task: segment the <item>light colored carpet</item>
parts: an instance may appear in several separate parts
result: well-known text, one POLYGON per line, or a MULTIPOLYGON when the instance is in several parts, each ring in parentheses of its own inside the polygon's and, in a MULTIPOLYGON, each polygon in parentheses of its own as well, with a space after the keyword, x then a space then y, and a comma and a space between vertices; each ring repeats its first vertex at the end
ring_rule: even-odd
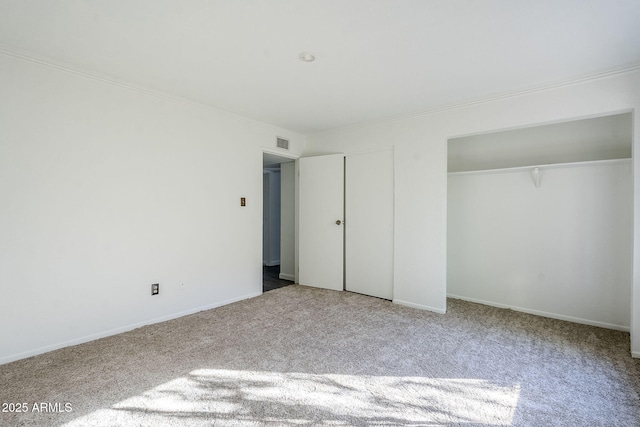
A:
POLYGON ((134 426, 321 425, 506 426, 640 426, 640 361, 629 356, 629 334, 534 316, 450 299, 446 316, 399 306, 387 301, 346 292, 336 292, 291 285, 265 294, 260 297, 88 343, 0 366, 0 402, 27 402, 27 413, 0 413, 0 424, 4 426, 134 426), (46 412, 33 411, 33 404, 50 403, 46 412))

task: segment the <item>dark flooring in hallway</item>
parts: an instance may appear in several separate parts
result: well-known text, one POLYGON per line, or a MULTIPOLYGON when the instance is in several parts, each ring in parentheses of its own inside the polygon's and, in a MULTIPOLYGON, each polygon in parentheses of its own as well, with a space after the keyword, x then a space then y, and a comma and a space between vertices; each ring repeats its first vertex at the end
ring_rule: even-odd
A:
POLYGON ((263 292, 266 292, 275 289, 290 285, 294 283, 293 281, 279 279, 280 268, 279 264, 275 266, 263 266, 263 292))

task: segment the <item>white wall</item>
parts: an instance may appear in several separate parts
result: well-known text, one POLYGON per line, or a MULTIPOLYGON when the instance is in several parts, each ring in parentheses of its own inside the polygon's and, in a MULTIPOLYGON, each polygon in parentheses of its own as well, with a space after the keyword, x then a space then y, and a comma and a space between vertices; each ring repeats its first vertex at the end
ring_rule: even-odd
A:
POLYGON ((626 113, 593 118, 543 125, 498 132, 494 132, 452 139, 448 143, 448 172, 481 170, 554 163, 564 163, 611 159, 631 158, 632 154, 633 126, 633 117, 631 113, 626 113))
MULTIPOLYGON (((626 73, 611 73, 594 78, 512 95, 392 121, 338 130, 310 136, 305 155, 338 152, 347 153, 395 145, 394 301, 400 303, 441 312, 446 311, 447 169, 447 140, 452 137, 597 116, 640 108, 640 70, 637 68, 626 73)), ((634 227, 634 270, 632 294, 633 308, 631 317, 632 349, 635 355, 640 356, 640 227, 634 227)), ((634 174, 634 224, 640 224, 640 174, 634 174)), ((638 114, 634 114, 634 147, 640 139, 640 120, 638 114)), ((640 168, 640 158, 634 148, 634 169, 640 168)))
POLYGON ((292 153, 301 152, 305 138, 286 130, 151 95, 63 70, 0 54, 0 306, 0 363, 122 331, 140 325, 261 294, 262 147, 275 147, 275 135, 289 138, 292 153), (160 282, 160 295, 151 297, 149 285, 160 282), (247 206, 241 209, 239 197, 247 197, 247 206))
POLYGON ((450 296, 608 328, 628 330, 630 323, 630 305, 632 230, 632 177, 630 160, 578 163, 539 168, 541 176, 539 188, 534 185, 530 168, 498 171, 450 173, 448 181, 448 238, 447 291, 450 296))
POLYGON ((280 212, 281 220, 280 257, 280 279, 295 281, 295 162, 281 163, 281 210, 280 212))

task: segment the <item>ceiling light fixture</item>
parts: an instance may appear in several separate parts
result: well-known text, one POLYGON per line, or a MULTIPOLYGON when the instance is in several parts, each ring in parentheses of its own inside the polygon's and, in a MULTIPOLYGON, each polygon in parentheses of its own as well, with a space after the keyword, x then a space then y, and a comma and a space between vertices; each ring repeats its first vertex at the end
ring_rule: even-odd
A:
POLYGON ((299 54, 299 59, 304 62, 312 62, 316 59, 316 55, 313 53, 308 51, 304 51, 299 54))

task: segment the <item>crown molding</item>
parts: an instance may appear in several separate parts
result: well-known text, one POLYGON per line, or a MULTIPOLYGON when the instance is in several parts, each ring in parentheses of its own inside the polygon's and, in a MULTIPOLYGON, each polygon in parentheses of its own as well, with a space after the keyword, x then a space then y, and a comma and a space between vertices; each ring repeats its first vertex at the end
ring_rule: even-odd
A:
POLYGON ((113 76, 92 71, 83 70, 76 66, 33 53, 28 51, 0 44, 0 53, 21 60, 74 75, 79 77, 93 80, 102 83, 138 93, 150 97, 204 111, 223 117, 239 121, 251 122, 261 126, 270 128, 279 131, 285 130, 288 132, 300 135, 305 136, 296 132, 268 123, 225 111, 182 97, 173 95, 159 90, 141 86, 121 80, 113 76))
MULTIPOLYGON (((83 70, 78 67, 24 50, 0 44, 0 54, 12 57, 46 67, 128 90, 151 97, 212 113, 222 117, 242 121, 247 121, 276 130, 289 130, 272 124, 214 108, 208 105, 196 102, 186 98, 169 94, 159 90, 141 86, 120 80, 112 76, 92 71, 83 70)), ((462 102, 445 105, 384 120, 368 122, 335 128, 317 132, 305 133, 290 131, 303 137, 318 136, 346 130, 353 130, 369 126, 386 124, 414 118, 432 115, 448 111, 457 110, 517 97, 570 86, 623 74, 640 71, 640 63, 634 63, 626 66, 581 76, 544 85, 501 93, 495 95, 466 100, 462 102)))
POLYGON ((505 92, 498 94, 466 100, 461 102, 441 106, 421 111, 411 113, 385 120, 367 122, 349 126, 344 126, 323 131, 307 134, 308 137, 324 135, 347 130, 353 130, 374 125, 379 125, 393 123, 409 119, 427 116, 449 111, 458 110, 470 107, 528 95, 580 84, 603 79, 619 75, 640 71, 640 63, 633 63, 622 67, 616 68, 546 84, 533 87, 505 92))

